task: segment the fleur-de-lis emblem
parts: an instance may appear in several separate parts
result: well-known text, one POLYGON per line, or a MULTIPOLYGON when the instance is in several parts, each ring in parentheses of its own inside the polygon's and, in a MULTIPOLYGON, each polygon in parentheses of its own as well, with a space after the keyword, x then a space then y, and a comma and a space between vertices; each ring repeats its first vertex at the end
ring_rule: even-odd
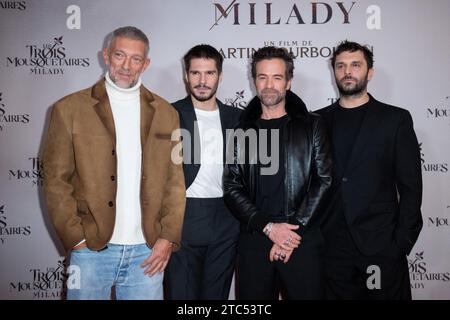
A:
POLYGON ((424 251, 423 251, 419 253, 416 253, 415 257, 416 255, 416 260, 422 260, 425 258, 423 257, 424 251))
POLYGON ((236 96, 233 102, 232 103, 233 106, 239 99, 243 99, 244 97, 244 91, 246 90, 242 90, 242 91, 239 92, 239 91, 236 92, 236 96))
POLYGON ((58 260, 57 265, 56 271, 57 269, 57 271, 62 270, 64 270, 66 266, 66 259, 62 260, 58 260))
POLYGON ((55 37, 54 40, 56 45, 57 44, 61 45, 64 43, 62 42, 63 36, 58 37, 60 38, 55 37))
POLYGON ((240 91, 236 92, 236 97, 242 99, 244 98, 244 91, 246 90, 241 90, 243 91, 238 92, 240 91))
POLYGON ((408 259, 409 267, 415 266, 416 262, 424 260, 423 254, 424 256, 424 251, 423 251, 419 253, 414 254, 416 255, 415 256, 414 260, 412 260, 408 259))
POLYGON ((64 268, 66 264, 66 259, 62 259, 64 260, 58 260, 58 267, 63 267, 64 268))

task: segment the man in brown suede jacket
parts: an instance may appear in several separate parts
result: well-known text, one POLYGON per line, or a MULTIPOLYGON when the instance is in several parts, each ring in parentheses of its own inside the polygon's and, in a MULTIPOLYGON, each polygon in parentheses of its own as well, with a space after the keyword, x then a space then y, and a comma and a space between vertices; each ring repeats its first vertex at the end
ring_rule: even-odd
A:
POLYGON ((64 97, 54 105, 44 151, 44 187, 49 213, 58 234, 66 249, 70 251, 70 276, 68 280, 68 299, 109 299, 114 285, 117 299, 163 299, 162 285, 163 273, 172 252, 179 247, 185 204, 185 189, 182 165, 171 158, 173 147, 180 141, 172 141, 171 136, 173 131, 179 128, 179 119, 176 111, 170 104, 141 85, 141 75, 151 62, 148 56, 149 43, 145 33, 134 27, 122 27, 113 32, 103 53, 104 60, 108 68, 107 75, 92 87, 64 97))

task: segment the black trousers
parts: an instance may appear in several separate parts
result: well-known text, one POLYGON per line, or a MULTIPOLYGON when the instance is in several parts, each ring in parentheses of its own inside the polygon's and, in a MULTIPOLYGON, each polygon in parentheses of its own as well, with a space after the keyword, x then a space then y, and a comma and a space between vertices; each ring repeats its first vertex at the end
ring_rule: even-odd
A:
POLYGON ((279 261, 270 262, 269 255, 273 243, 264 235, 256 232, 252 233, 242 231, 239 239, 238 246, 237 289, 237 299, 242 300, 271 300, 278 299, 281 291, 283 298, 295 300, 301 300, 306 299, 310 300, 323 299, 325 296, 325 286, 323 270, 323 239, 319 231, 317 230, 303 236, 302 242, 298 248, 294 250, 287 264, 279 261))
POLYGON ((228 299, 233 273, 235 268, 236 248, 239 231, 239 223, 226 207, 222 198, 210 198, 206 199, 192 198, 187 198, 181 245, 180 250, 172 254, 165 275, 166 298, 173 300, 190 300, 197 299, 209 300, 228 299))
POLYGON ((407 258, 405 254, 393 243, 382 251, 372 256, 365 256, 359 251, 354 243, 350 233, 346 228, 341 228, 331 236, 327 237, 327 245, 325 259, 327 298, 335 300, 339 299, 348 300, 411 300, 411 292, 407 258))

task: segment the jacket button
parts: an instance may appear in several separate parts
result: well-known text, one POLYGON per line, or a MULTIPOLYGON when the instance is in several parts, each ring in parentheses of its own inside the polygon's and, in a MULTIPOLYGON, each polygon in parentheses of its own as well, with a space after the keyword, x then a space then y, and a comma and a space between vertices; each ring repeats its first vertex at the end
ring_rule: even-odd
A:
POLYGON ((115 154, 115 150, 113 148, 112 152, 112 156, 116 155, 115 154))
POLYGON ((114 205, 112 201, 109 201, 108 205, 109 207, 113 207, 113 205, 114 205))
POLYGON ((146 176, 143 175, 142 178, 142 180, 146 180, 147 179, 146 176))
POLYGON ((111 177, 112 182, 113 181, 115 181, 115 176, 113 174, 111 177))
POLYGON ((343 177, 342 180, 343 182, 347 182, 348 180, 348 178, 347 177, 343 177))

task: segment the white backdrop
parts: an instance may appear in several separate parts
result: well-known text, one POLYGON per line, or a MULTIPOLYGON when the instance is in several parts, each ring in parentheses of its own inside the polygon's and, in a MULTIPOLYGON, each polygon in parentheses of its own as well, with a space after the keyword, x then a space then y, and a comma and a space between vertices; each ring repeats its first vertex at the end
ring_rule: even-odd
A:
POLYGON ((119 26, 134 25, 140 28, 149 36, 151 65, 143 77, 143 84, 172 103, 186 95, 183 84, 181 58, 191 46, 201 43, 208 43, 221 50, 224 56, 224 77, 217 96, 226 103, 244 107, 254 93, 249 74, 249 58, 253 50, 265 45, 286 46, 297 55, 293 88, 312 110, 328 105, 337 97, 328 60, 335 45, 344 38, 373 46, 375 61, 375 74, 368 90, 379 100, 406 108, 411 112, 422 151, 424 189, 423 206, 424 228, 409 258, 413 297, 417 299, 450 299, 450 223, 449 172, 450 152, 448 139, 450 131, 450 0, 362 0, 358 1, 248 0, 134 0, 124 1, 98 0, 94 1, 42 0, 8 1, 0 0, 0 240, 0 299, 60 299, 64 275, 64 253, 47 217, 42 195, 42 176, 40 158, 43 137, 48 123, 50 106, 62 96, 92 85, 102 76, 105 70, 100 54, 107 34, 119 26))

